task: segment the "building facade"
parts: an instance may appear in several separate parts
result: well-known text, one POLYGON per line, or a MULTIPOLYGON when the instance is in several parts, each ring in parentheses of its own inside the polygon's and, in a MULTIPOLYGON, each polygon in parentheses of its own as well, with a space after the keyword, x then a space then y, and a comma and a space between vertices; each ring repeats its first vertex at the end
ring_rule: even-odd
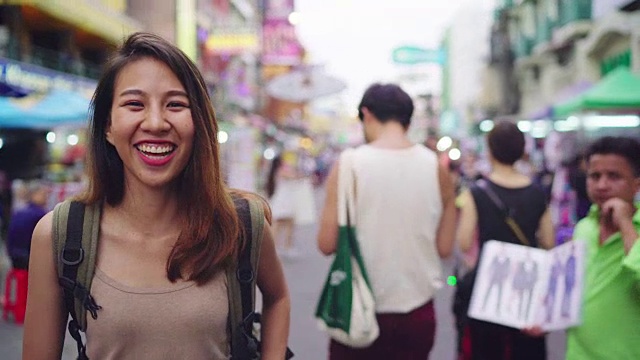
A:
POLYGON ((0 7, 0 60, 3 64, 2 81, 34 91, 46 91, 52 88, 61 87, 69 90, 90 91, 92 82, 100 75, 100 67, 112 49, 129 33, 141 29, 141 25, 126 14, 126 0, 71 1, 5 1, 0 7), (7 76, 9 66, 13 69, 11 73, 7 76))
MULTIPOLYGON (((618 0, 504 0, 495 11, 503 15, 494 23, 494 27, 503 22, 503 33, 508 39, 509 52, 513 55, 513 72, 514 82, 511 88, 502 88, 501 101, 508 104, 510 94, 519 93, 518 106, 506 106, 501 114, 524 120, 551 119, 553 115, 550 110, 553 104, 568 100, 586 90, 609 72, 620 66, 628 66, 636 71, 640 71, 640 1, 618 0)), ((499 53, 505 44, 494 43, 492 52, 499 53)))
POLYGON ((490 42, 490 33, 494 4, 494 0, 468 2, 467 6, 461 8, 453 17, 453 21, 447 29, 443 45, 447 55, 443 71, 442 115, 440 121, 440 130, 443 134, 454 135, 465 135, 477 120, 485 116, 484 111, 481 111, 481 106, 489 107, 485 100, 487 94, 482 94, 486 91, 490 91, 490 87, 483 86, 486 82, 487 65, 485 60, 489 58, 490 42))

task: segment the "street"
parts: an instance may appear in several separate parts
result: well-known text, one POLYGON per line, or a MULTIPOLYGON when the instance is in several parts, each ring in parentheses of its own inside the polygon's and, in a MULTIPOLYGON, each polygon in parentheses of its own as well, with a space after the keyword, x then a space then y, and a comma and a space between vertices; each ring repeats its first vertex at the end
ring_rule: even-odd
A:
MULTIPOLYGON (((328 355, 328 340, 324 333, 319 330, 313 316, 315 308, 331 259, 323 256, 316 250, 315 239, 317 224, 297 228, 294 234, 299 255, 292 259, 284 258, 283 263, 292 299, 290 336, 289 345, 296 355, 295 359, 308 360, 325 360, 328 355)), ((437 293, 435 301, 437 320, 438 318, 435 346, 430 356, 430 360, 455 360, 455 350, 456 334, 450 307, 454 288, 446 285, 437 293)), ((6 321, 0 321, 0 358, 4 360, 21 359, 22 327, 6 321)), ((564 358, 564 334, 559 332, 548 335, 549 360, 560 360, 564 358)), ((74 340, 67 333, 62 360, 74 360, 77 352, 74 340)), ((3 291, 5 275, 10 264, 2 248, 0 252, 0 276, 3 291)), ((444 261, 444 276, 452 273, 452 261, 444 261)), ((318 207, 322 202, 322 192, 318 190, 316 200, 318 207)))

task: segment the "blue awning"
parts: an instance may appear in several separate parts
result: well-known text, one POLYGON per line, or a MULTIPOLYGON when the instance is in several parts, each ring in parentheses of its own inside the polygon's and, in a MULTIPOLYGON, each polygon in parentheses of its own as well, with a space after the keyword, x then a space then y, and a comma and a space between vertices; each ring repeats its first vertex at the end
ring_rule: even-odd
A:
POLYGON ((0 81, 0 96, 5 97, 23 97, 29 94, 31 91, 25 89, 21 87, 9 84, 3 81, 0 81))
POLYGON ((85 126, 88 122, 89 106, 90 100, 76 92, 61 90, 53 90, 44 95, 31 95, 18 99, 7 98, 5 97, 0 98, 0 128, 26 128, 47 129, 62 126, 85 126))

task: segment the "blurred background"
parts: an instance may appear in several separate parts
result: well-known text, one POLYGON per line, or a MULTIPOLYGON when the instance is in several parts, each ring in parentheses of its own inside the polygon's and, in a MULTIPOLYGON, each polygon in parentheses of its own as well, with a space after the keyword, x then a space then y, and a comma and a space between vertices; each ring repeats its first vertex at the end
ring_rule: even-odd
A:
MULTIPOLYGON (((0 198, 3 237, 11 218, 12 206, 21 200, 17 185, 34 180, 45 181, 50 189, 48 208, 82 189, 88 106, 104 61, 128 34, 142 30, 154 32, 177 44, 201 69, 212 97, 220 127, 218 138, 222 150, 224 174, 230 186, 264 193, 273 158, 280 157, 313 187, 304 196, 307 207, 320 208, 323 197, 323 181, 340 150, 364 142, 356 107, 365 88, 373 82, 396 82, 414 98, 416 109, 409 133, 412 140, 429 146, 460 175, 460 183, 487 171, 483 137, 497 119, 514 121, 527 136, 527 154, 518 167, 547 188, 557 228, 569 230, 579 217, 575 210, 581 191, 572 185, 581 150, 590 139, 607 134, 624 134, 640 137, 640 0, 331 0, 7 0, 0 2, 0 198)), ((292 346, 301 359, 326 359, 326 337, 316 329, 312 315, 329 261, 315 251, 316 220, 295 225, 296 254, 284 260, 293 298, 292 346)), ((455 336, 450 311, 451 287, 445 287, 436 302, 441 324, 432 359, 454 359, 455 336)), ((5 359, 20 358, 21 327, 10 322, 0 322, 0 348, 5 359)), ((556 334, 549 345, 551 358, 563 358, 563 334, 556 334)), ((1 259, 0 283, 9 264, 1 259)))

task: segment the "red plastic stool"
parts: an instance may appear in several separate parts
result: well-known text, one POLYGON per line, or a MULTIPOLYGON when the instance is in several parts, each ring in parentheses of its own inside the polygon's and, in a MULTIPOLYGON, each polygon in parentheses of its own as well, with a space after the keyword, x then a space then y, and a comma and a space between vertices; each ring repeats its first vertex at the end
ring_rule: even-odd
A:
POLYGON ((12 313, 15 323, 20 324, 24 322, 27 301, 28 283, 28 270, 14 269, 12 268, 7 275, 5 283, 5 291, 3 301, 3 319, 7 321, 9 313, 12 313), (15 293, 12 289, 15 283, 15 293))

